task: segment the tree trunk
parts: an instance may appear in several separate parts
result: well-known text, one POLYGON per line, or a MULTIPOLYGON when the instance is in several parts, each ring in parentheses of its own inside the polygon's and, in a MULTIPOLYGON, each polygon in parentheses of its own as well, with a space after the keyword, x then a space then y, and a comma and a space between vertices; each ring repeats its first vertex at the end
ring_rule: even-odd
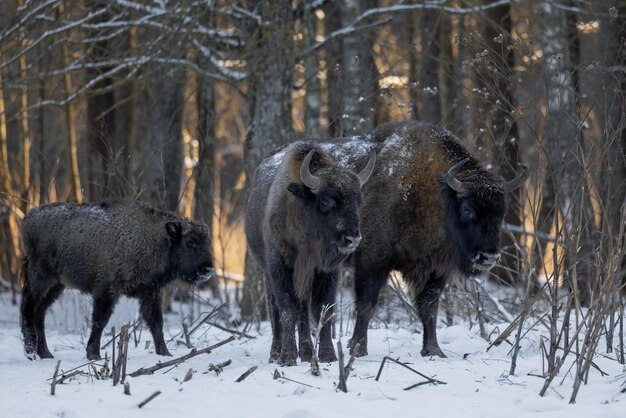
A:
POLYGON ((439 81, 440 63, 440 27, 441 29, 440 18, 441 12, 427 9, 421 12, 420 24, 421 28, 421 43, 422 47, 420 67, 419 82, 420 108, 419 119, 428 123, 437 124, 441 123, 441 110, 439 81))
MULTIPOLYGON (((209 229, 209 233, 212 238, 215 198, 215 153, 216 149, 215 116, 215 97, 212 82, 202 76, 198 76, 196 101, 198 114, 198 131, 199 151, 198 160, 195 170, 195 186, 194 195, 195 199, 194 219, 206 223, 209 229)), ((216 280, 211 280, 208 285, 214 297, 220 298, 219 286, 216 280)))
MULTIPOLYGON (((306 136, 319 136, 322 134, 320 124, 321 92, 321 85, 319 77, 319 66, 318 53, 314 52, 307 55, 304 61, 305 80, 306 92, 305 100, 304 121, 305 127, 304 131, 306 136)), ((305 49, 311 46, 315 43, 315 37, 317 33, 317 19, 314 13, 313 14, 308 7, 302 20, 303 33, 305 49)))
MULTIPOLYGON (((481 106, 488 110, 484 128, 493 149, 492 161, 504 179, 511 179, 518 175, 519 152, 517 127, 514 116, 515 106, 513 95, 513 69, 515 64, 513 50, 508 47, 512 44, 511 32, 512 26, 510 5, 506 4, 498 7, 489 9, 486 15, 483 32, 483 38, 489 53, 487 62, 477 68, 477 85, 490 93, 481 106)), ((502 263, 492 272, 497 278, 512 284, 517 284, 522 266, 522 253, 517 250, 516 241, 509 233, 503 232, 501 239, 501 249, 502 263)), ((523 224, 520 218, 522 205, 521 189, 507 196, 507 211, 504 219, 505 223, 517 226, 523 224)))
MULTIPOLYGON (((324 53, 326 65, 326 91, 328 107, 328 136, 335 137, 341 136, 342 130, 342 98, 343 94, 341 78, 341 41, 336 39, 330 41, 325 49, 324 53)), ((341 27, 341 11, 336 2, 327 2, 324 7, 325 16, 324 23, 326 37, 341 27)))
POLYGON ((5 113, 2 74, 0 69, 0 175, 3 179, 0 183, 0 199, 3 203, 2 207, 6 209, 6 213, 0 213, 0 234, 3 239, 4 247, 2 250, 5 256, 6 262, 2 269, 11 284, 13 291, 12 303, 16 305, 16 290, 18 266, 17 261, 20 255, 18 223, 16 214, 17 204, 11 180, 11 173, 9 165, 7 141, 6 118, 5 113))
MULTIPOLYGON (((71 76, 69 72, 65 72, 63 76, 63 84, 65 97, 68 101, 65 105, 65 110, 67 142, 67 150, 70 178, 70 193, 69 200, 74 202, 81 203, 83 199, 78 163, 77 138, 75 128, 75 116, 72 101, 69 101, 69 98, 72 93, 72 87, 71 76)), ((62 41, 62 53, 63 63, 68 66, 71 64, 67 45, 67 41, 62 41)), ((65 19, 65 13, 64 4, 62 2, 58 8, 58 15, 60 19, 65 19)))
MULTIPOLYGON (((258 28, 251 59, 251 68, 256 69, 251 81, 253 93, 251 106, 251 129, 246 140, 245 157, 246 172, 248 184, 252 178, 255 170, 264 155, 277 146, 288 142, 292 135, 291 113, 292 109, 293 59, 294 42, 293 37, 294 18, 290 0, 259 1, 258 6, 264 25, 258 28)), ((264 299, 264 282, 249 254, 247 254, 241 307, 243 316, 250 318, 257 312, 261 312, 260 318, 267 318, 265 304, 258 306, 264 299)))

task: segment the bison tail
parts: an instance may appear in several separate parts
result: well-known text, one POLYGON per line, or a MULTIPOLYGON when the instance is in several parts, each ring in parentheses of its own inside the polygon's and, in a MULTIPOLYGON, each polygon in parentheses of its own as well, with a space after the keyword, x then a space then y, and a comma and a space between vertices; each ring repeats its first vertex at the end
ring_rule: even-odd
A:
POLYGON ((25 255, 22 259, 22 264, 19 276, 19 285, 22 289, 26 286, 28 278, 28 259, 25 255))

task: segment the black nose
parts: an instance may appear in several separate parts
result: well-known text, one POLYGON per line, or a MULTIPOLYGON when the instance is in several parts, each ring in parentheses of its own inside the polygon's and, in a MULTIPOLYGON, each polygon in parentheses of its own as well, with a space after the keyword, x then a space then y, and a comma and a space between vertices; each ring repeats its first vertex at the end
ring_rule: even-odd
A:
POLYGON ((481 264, 486 265, 495 265, 500 259, 500 254, 496 252, 490 253, 492 252, 486 252, 484 253, 480 253, 477 261, 481 264))
POLYGON ((357 231, 346 234, 342 237, 342 244, 347 247, 352 248, 356 248, 359 244, 361 241, 362 237, 360 233, 361 232, 357 230, 357 231))

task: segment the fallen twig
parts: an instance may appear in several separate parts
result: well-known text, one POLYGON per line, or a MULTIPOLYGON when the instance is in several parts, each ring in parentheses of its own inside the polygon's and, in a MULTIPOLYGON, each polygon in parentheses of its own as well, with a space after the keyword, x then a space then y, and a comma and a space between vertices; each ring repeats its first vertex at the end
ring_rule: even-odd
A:
POLYGON ((254 365, 239 377, 235 382, 237 382, 238 383, 243 381, 244 380, 256 370, 258 366, 256 365, 254 365))
POLYGON ((228 360, 223 362, 216 365, 215 365, 211 363, 209 365, 209 370, 215 372, 218 376, 222 371, 223 373, 223 368, 231 364, 232 362, 230 359, 228 360))
POLYGON ((191 367, 187 372, 182 381, 181 384, 186 382, 192 379, 193 375, 193 370, 191 367))
POLYGON ((52 379, 51 388, 51 395, 54 396, 55 394, 55 389, 57 382, 57 377, 61 361, 62 360, 58 360, 56 365, 52 379))
POLYGON ((158 396, 161 394, 161 391, 157 391, 155 392, 143 401, 138 405, 138 408, 141 408, 158 396))
POLYGON ((124 394, 127 395, 131 395, 130 390, 129 382, 125 382, 123 386, 124 388, 124 394))
POLYGON ((142 375, 153 374, 155 371, 172 366, 177 365, 189 359, 198 355, 211 353, 210 352, 214 349, 231 342, 235 340, 235 336, 232 336, 227 339, 209 347, 205 348, 199 350, 193 349, 187 354, 181 357, 165 362, 159 362, 155 365, 151 367, 145 368, 141 368, 129 374, 129 376, 134 377, 142 375))
MULTIPOLYGON (((116 330, 114 329, 116 328, 112 327, 112 331, 113 335, 112 338, 99 348, 104 349, 107 347, 107 346, 115 341, 116 337, 119 337, 121 333, 121 329, 117 336, 114 331, 116 330)), ((139 320, 136 321, 130 325, 130 330, 134 330, 139 324, 139 320)))
POLYGON ((321 388, 314 386, 289 378, 284 375, 284 373, 279 372, 276 368, 273 374, 273 379, 275 380, 282 379, 288 381, 308 387, 319 389, 321 388))
POLYGON ((344 369, 345 379, 347 380, 351 371, 353 370, 353 364, 356 358, 356 357, 355 353, 359 352, 360 344, 361 343, 357 343, 354 347, 353 351, 347 364, 344 369))
POLYGON ((348 392, 347 388, 346 379, 346 375, 344 365, 344 357, 342 349, 341 343, 339 340, 337 343, 338 367, 339 365, 339 378, 338 389, 346 393, 348 392))
POLYGON ((232 333, 240 336, 241 337, 245 337, 251 339, 256 339, 256 337, 237 330, 227 328, 214 322, 208 322, 207 320, 207 324, 215 327, 224 331, 232 333))
POLYGON ((326 319, 326 315, 333 305, 327 305, 323 305, 321 311, 315 334, 315 337, 313 345, 313 351, 310 362, 311 366, 311 371, 312 375, 316 376, 320 376, 320 371, 318 353, 319 341, 321 330, 334 316, 334 313, 326 319))
POLYGON ((407 387, 405 390, 408 390, 417 386, 428 383, 437 385, 438 384, 447 384, 447 383, 427 376, 420 372, 412 368, 406 364, 399 361, 399 360, 395 359, 385 356, 383 359, 375 380, 378 381, 381 375, 386 361, 388 360, 410 370, 415 373, 427 380, 427 382, 422 382, 422 383, 407 387))

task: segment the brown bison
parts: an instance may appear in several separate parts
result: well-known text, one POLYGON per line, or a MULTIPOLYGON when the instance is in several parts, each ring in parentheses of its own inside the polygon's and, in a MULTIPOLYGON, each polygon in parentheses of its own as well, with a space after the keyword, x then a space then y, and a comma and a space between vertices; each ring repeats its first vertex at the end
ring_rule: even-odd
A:
MULTIPOLYGON (((309 361, 312 355, 311 334, 309 324, 309 303, 315 322, 319 321, 323 305, 332 305, 335 300, 340 263, 357 248, 360 242, 359 215, 361 200, 361 188, 366 182, 374 169, 375 155, 371 155, 362 171, 357 174, 346 168, 338 166, 328 154, 311 142, 296 142, 276 151, 265 158, 256 170, 252 184, 246 216, 246 234, 249 248, 264 272, 270 297, 270 311, 273 335, 270 359, 284 365, 295 365, 298 354, 295 338, 295 328, 297 323, 299 335, 299 353, 301 361, 309 361)), ((323 362, 335 361, 336 357, 331 338, 331 323, 327 323, 320 332, 319 360, 323 362)), ((332 316, 332 308, 327 314, 332 316)))
POLYGON ((24 285, 21 306, 21 323, 26 357, 52 358, 46 342, 44 327, 46 310, 60 295, 66 287, 75 288, 93 297, 92 331, 87 344, 87 359, 99 359, 100 338, 120 295, 139 298, 141 312, 152 333, 157 354, 170 355, 163 337, 160 288, 178 277, 193 285, 211 278, 213 267, 208 229, 205 225, 189 220, 182 219, 174 214, 151 208, 137 201, 109 200, 101 203, 77 204, 59 203, 44 205, 30 211, 22 222, 22 238, 25 250, 23 273, 24 285))
POLYGON ((380 290, 393 269, 401 272, 410 289, 424 329, 422 355, 446 357, 437 343, 436 324, 439 298, 447 281, 454 276, 476 276, 492 268, 499 259, 499 235, 504 214, 506 192, 520 186, 526 177, 526 173, 506 184, 496 176, 482 168, 456 137, 446 130, 418 122, 400 122, 381 125, 371 134, 358 137, 320 140, 319 144, 335 158, 348 164, 357 164, 366 158, 369 152, 376 151, 378 160, 377 167, 363 191, 361 227, 363 239, 354 255, 357 322, 349 344, 353 352, 358 343, 357 356, 367 355, 367 329, 377 303, 380 290))

